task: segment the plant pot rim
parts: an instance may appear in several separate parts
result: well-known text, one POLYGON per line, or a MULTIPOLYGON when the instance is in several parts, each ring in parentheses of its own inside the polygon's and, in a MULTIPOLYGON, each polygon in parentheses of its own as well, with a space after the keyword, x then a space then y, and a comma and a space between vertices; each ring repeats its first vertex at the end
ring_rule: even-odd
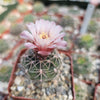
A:
POLYGON ((93 100, 96 100, 96 96, 97 88, 100 87, 100 83, 98 83, 95 88, 94 95, 94 96, 93 100))
MULTIPOLYGON (((35 99, 31 99, 22 97, 12 96, 10 92, 11 92, 10 88, 12 85, 16 76, 14 73, 16 72, 17 68, 17 63, 19 62, 21 55, 28 49, 22 49, 18 56, 12 71, 11 75, 8 86, 8 92, 9 96, 13 98, 15 100, 37 100, 35 99)), ((73 70, 72 57, 69 55, 71 54, 64 50, 59 50, 58 49, 59 53, 63 53, 69 57, 71 62, 70 66, 71 74, 71 80, 72 88, 73 100, 75 100, 75 92, 74 83, 73 74, 73 70)))

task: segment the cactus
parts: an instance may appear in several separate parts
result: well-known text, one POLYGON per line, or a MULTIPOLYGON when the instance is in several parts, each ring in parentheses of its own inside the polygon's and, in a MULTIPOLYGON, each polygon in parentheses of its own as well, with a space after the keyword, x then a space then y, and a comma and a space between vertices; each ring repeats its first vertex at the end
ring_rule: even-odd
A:
POLYGON ((58 13, 59 7, 58 5, 54 4, 50 5, 50 6, 48 10, 50 12, 58 13))
POLYGON ((43 15, 41 18, 45 20, 51 20, 51 16, 47 15, 43 15))
POLYGON ((0 25, 0 34, 2 34, 6 29, 4 25, 0 25))
POLYGON ((85 47, 88 51, 89 48, 93 46, 94 42, 94 39, 92 35, 90 34, 86 34, 82 36, 79 40, 79 44, 78 44, 80 48, 85 47))
POLYGON ((74 60, 74 73, 78 75, 82 74, 83 75, 88 74, 90 71, 91 67, 91 63, 88 58, 87 56, 77 55, 75 59, 74 60))
POLYGON ((10 33, 15 36, 19 35, 23 30, 24 28, 24 26, 20 24, 16 24, 12 25, 12 26, 10 30, 10 33))
POLYGON ((9 20, 7 21, 14 22, 18 19, 18 17, 14 15, 10 15, 10 17, 9 15, 7 19, 9 20))
POLYGON ((90 21, 87 31, 88 29, 88 32, 92 33, 96 33, 97 29, 98 31, 98 26, 97 22, 96 22, 92 20, 90 21))
POLYGON ((2 39, 0 39, 0 53, 2 53, 6 51, 6 49, 7 51, 9 47, 6 41, 2 39))
POLYGON ((27 5, 26 4, 22 4, 17 6, 17 10, 21 13, 24 13, 28 11, 27 5))
POLYGON ((5 82, 9 82, 10 74, 11 76, 12 67, 8 66, 4 66, 0 68, 0 81, 5 82))
POLYGON ((28 15, 27 14, 24 18, 24 22, 26 23, 27 22, 34 22, 36 19, 36 17, 31 14, 28 15))
POLYGON ((60 24, 61 25, 64 27, 68 26, 73 27, 74 27, 74 21, 72 17, 70 16, 66 16, 62 18, 60 24))
POLYGON ((94 13, 93 16, 93 18, 100 18, 100 12, 98 8, 94 13))
POLYGON ((73 8, 70 8, 68 12, 72 14, 76 14, 74 15, 80 14, 80 12, 79 8, 75 7, 71 7, 73 8))
POLYGON ((44 8, 45 10, 45 5, 44 7, 43 3, 39 2, 36 2, 33 6, 33 10, 37 13, 43 12, 44 8))
POLYGON ((52 79, 57 75, 61 60, 60 62, 60 59, 58 53, 55 51, 50 55, 45 58, 39 55, 31 49, 27 51, 26 52, 21 58, 20 63, 22 66, 23 66, 27 73, 28 77, 30 77, 31 80, 38 81, 47 81, 52 79))

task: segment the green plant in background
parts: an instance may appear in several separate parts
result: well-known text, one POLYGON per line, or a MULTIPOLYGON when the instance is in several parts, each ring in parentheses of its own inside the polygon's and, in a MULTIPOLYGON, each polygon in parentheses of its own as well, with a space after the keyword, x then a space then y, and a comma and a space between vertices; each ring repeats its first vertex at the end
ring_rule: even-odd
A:
POLYGON ((85 34, 84 36, 83 34, 79 40, 79 44, 78 44, 80 48, 84 48, 83 47, 87 49, 87 50, 94 45, 94 39, 92 35, 90 34, 85 34))
POLYGON ((57 4, 53 4, 49 6, 48 11, 51 12, 58 13, 59 7, 57 4))
POLYGON ((31 14, 29 14, 24 17, 24 21, 25 23, 28 22, 34 22, 36 19, 36 17, 31 14))
POLYGON ((33 8, 34 12, 39 13, 43 12, 45 8, 44 4, 41 2, 35 2, 33 6, 33 8))
POLYGON ((86 95, 85 96, 86 90, 85 89, 81 88, 82 87, 77 84, 75 84, 76 97, 76 100, 85 100, 86 99, 85 97, 86 95))
POLYGON ((89 73, 92 65, 87 56, 80 55, 76 55, 76 57, 72 59, 75 59, 73 60, 74 66, 74 73, 79 76, 79 75, 83 75, 84 77, 84 75, 89 73))
POLYGON ((0 25, 0 34, 2 34, 6 29, 6 28, 4 25, 0 25))
POLYGON ((96 21, 92 20, 90 22, 87 30, 89 31, 87 32, 94 33, 95 34, 98 29, 98 25, 96 21))
POLYGON ((80 14, 80 10, 76 7, 76 8, 73 7, 71 8, 67 11, 71 14, 76 14, 74 15, 80 14))
POLYGON ((73 27, 74 27, 74 19, 70 16, 66 16, 62 18, 60 22, 60 26, 61 25, 64 27, 68 26, 73 27))
POLYGON ((17 36, 24 30, 24 26, 21 24, 13 24, 10 30, 10 33, 15 36, 17 36))
POLYGON ((100 18, 100 10, 98 9, 94 12, 93 17, 94 18, 100 18))
POLYGON ((17 10, 21 13, 24 13, 28 11, 28 9, 26 4, 21 4, 17 6, 17 10))
POLYGON ((15 22, 18 18, 17 16, 13 15, 9 15, 7 18, 7 20, 11 22, 15 22))
POLYGON ((5 82, 9 82, 10 77, 12 69, 12 67, 8 66, 4 66, 0 68, 0 81, 5 82))
POLYGON ((6 51, 6 49, 7 51, 9 47, 6 41, 7 40, 1 39, 0 40, 0 53, 2 53, 6 51))
POLYGON ((45 20, 49 20, 50 21, 51 20, 51 16, 47 15, 43 15, 41 18, 45 20))
POLYGON ((53 79, 57 74, 57 72, 61 62, 59 57, 57 53, 56 52, 55 50, 51 55, 50 55, 45 58, 39 55, 36 56, 36 54, 31 48, 30 50, 26 52, 26 54, 21 57, 20 65, 25 67, 23 68, 27 70, 27 74, 32 80, 37 81, 47 81, 53 79))

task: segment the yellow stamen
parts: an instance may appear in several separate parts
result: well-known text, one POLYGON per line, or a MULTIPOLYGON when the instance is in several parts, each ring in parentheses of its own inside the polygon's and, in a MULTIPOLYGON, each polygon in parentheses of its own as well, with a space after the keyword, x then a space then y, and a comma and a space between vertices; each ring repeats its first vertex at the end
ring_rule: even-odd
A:
POLYGON ((47 34, 43 32, 44 33, 40 34, 40 39, 48 39, 48 35, 47 34))

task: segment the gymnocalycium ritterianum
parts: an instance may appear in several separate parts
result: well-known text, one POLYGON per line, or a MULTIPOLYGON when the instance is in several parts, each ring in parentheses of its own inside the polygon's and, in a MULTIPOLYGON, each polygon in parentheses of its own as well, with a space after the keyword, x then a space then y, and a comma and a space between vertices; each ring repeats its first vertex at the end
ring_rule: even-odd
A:
POLYGON ((63 30, 62 27, 60 25, 56 25, 55 22, 41 19, 39 21, 38 19, 35 23, 31 23, 27 24, 27 27, 29 31, 26 30, 21 33, 20 37, 25 40, 26 40, 25 45, 26 49, 27 47, 28 49, 21 57, 20 61, 20 65, 24 67, 23 68, 27 74, 27 75, 31 80, 38 81, 47 81, 53 79, 57 75, 59 67, 61 64, 61 59, 60 57, 57 49, 62 48, 66 48, 67 42, 63 39, 65 34, 65 33, 61 31, 63 30))

